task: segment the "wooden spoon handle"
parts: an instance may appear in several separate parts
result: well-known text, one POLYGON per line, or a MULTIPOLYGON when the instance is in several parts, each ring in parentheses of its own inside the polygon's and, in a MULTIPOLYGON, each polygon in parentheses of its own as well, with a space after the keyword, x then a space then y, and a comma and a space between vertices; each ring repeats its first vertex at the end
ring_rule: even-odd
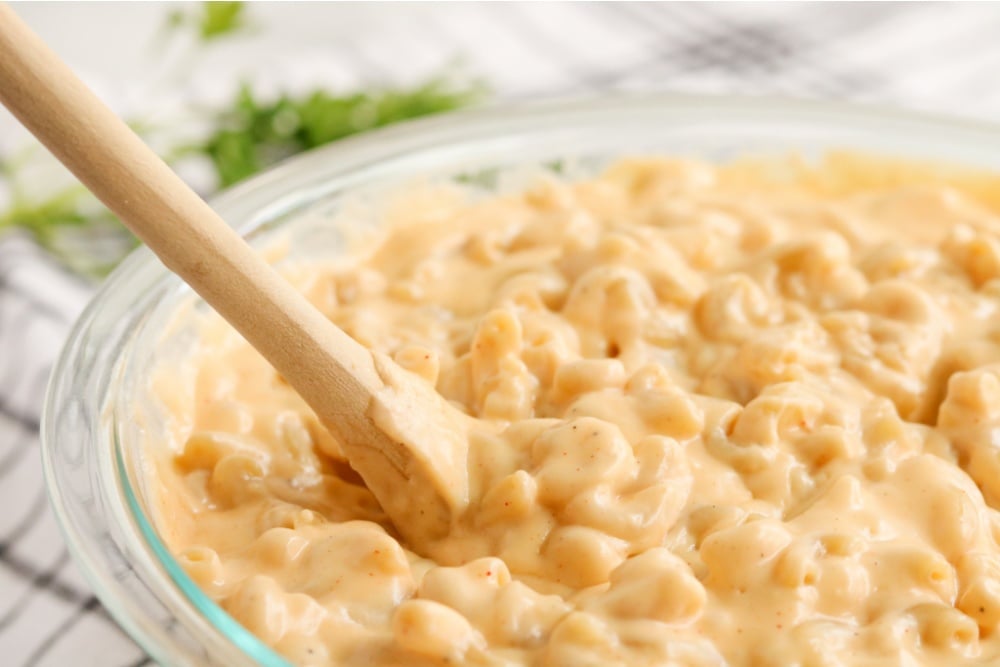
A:
POLYGON ((335 326, 274 271, 235 232, 74 75, 72 71, 6 5, 0 4, 0 99, 28 129, 172 269, 228 321, 287 379, 343 444, 353 466, 357 468, 402 533, 415 536, 424 531, 444 532, 453 508, 465 501, 464 443, 455 439, 457 434, 443 431, 419 442, 409 442, 403 430, 427 426, 395 413, 393 403, 414 403, 412 409, 436 414, 447 408, 433 390, 415 385, 387 359, 378 358, 335 326), (420 514, 437 517, 420 528, 407 519, 416 498, 421 498, 420 514), (451 443, 449 452, 441 449, 443 440, 451 443))
POLYGON ((195 193, 71 72, 69 68, 5 5, 0 5, 0 101, 64 164, 176 273, 243 334, 307 398, 333 390, 340 396, 371 393, 381 386, 369 352, 333 325, 281 278, 195 193))

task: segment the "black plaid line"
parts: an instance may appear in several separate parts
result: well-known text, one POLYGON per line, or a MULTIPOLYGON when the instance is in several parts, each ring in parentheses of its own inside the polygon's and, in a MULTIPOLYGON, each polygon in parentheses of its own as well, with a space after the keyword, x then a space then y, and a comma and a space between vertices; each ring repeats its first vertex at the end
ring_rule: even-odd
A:
POLYGON ((35 451, 33 446, 38 430, 37 421, 17 414, 3 403, 2 397, 0 397, 0 432, 8 432, 11 436, 5 453, 0 459, 0 482, 15 468, 29 451, 35 451))
MULTIPOLYGON (((0 393, 0 417, 7 421, 7 425, 0 422, 0 428, 12 428, 20 431, 20 438, 16 438, 10 450, 0 460, 0 480, 6 478, 17 466, 29 451, 37 452, 37 449, 33 446, 40 427, 39 421, 33 416, 23 414, 9 405, 5 397, 0 393)), ((40 388, 39 382, 47 380, 48 369, 44 369, 36 377, 35 385, 30 390, 34 392, 40 388)), ((0 542, 0 553, 6 548, 0 542)))
MULTIPOLYGON (((637 68, 647 67, 650 61, 647 55, 638 60, 621 65, 609 67, 598 64, 590 67, 575 80, 558 86, 546 85, 544 91, 528 90, 506 94, 505 98, 510 100, 535 99, 540 93, 549 96, 556 96, 577 93, 582 86, 598 92, 612 86, 623 78, 636 72, 637 68)), ((616 9, 617 5, 626 3, 593 2, 580 5, 590 11, 601 11, 604 15, 598 21, 608 17, 622 18, 624 14, 616 9)), ((628 30, 630 34, 634 34, 628 26, 636 27, 632 20, 618 20, 618 33, 628 30)), ((656 31, 651 31, 649 26, 643 23, 642 30, 648 34, 661 35, 656 31)), ((646 51, 657 52, 655 48, 650 48, 646 51)), ((652 62, 659 62, 659 55, 652 62)))
MULTIPOLYGON (((0 343, 13 350, 14 354, 5 354, 0 360, 3 369, 0 384, 0 397, 8 396, 7 406, 9 406, 12 388, 17 387, 24 374, 24 362, 32 360, 24 358, 32 344, 29 334, 31 333, 31 323, 35 321, 36 312, 31 304, 26 301, 15 301, 6 303, 0 311, 0 343)), ((44 364, 44 368, 38 369, 44 371, 47 379, 48 372, 48 350, 40 350, 40 357, 37 361, 44 364)), ((41 388, 36 377, 35 384, 31 385, 30 389, 37 392, 31 397, 40 396, 41 388)), ((28 368, 37 365, 28 363, 28 368)))
POLYGON ((779 26, 763 23, 748 23, 732 24, 716 16, 711 16, 705 8, 699 8, 697 16, 678 10, 671 11, 668 16, 662 12, 649 12, 644 4, 630 4, 623 9, 638 22, 656 31, 663 31, 664 25, 658 20, 665 16, 670 25, 683 27, 682 37, 676 45, 659 51, 656 60, 665 61, 684 71, 696 71, 706 69, 716 69, 742 75, 750 71, 775 71, 789 59, 800 54, 803 46, 793 35, 779 26))
MULTIPOLYGON (((0 341, 7 344, 8 349, 21 350, 21 334, 26 327, 26 324, 31 321, 34 310, 31 303, 26 299, 15 298, 4 301, 0 310, 0 341)), ((11 371, 15 369, 15 363, 19 360, 20 354, 4 354, 0 359, 4 366, 5 371, 0 385, 6 389, 11 383, 11 371)))
POLYGON ((776 72, 787 66, 790 60, 801 55, 803 46, 794 34, 780 26, 762 23, 712 27, 679 44, 671 53, 671 60, 681 67, 689 70, 716 69, 727 71, 738 75, 757 71, 776 72))
MULTIPOLYGON (((678 67, 676 59, 672 57, 674 46, 666 49, 661 45, 655 44, 646 49, 649 55, 645 55, 626 63, 609 68, 591 70, 587 75, 585 83, 593 89, 601 90, 613 87, 625 78, 649 71, 652 67, 668 65, 677 72, 686 71, 686 68, 678 67)), ((585 5, 593 11, 601 11, 605 18, 612 18, 621 26, 619 30, 627 29, 640 31, 658 38, 673 37, 665 32, 666 28, 654 25, 645 17, 636 14, 628 8, 632 3, 612 3, 598 2, 585 5)), ((548 91, 551 95, 577 91, 577 85, 569 85, 562 90, 548 91)), ((535 93, 527 93, 524 97, 533 97, 535 93)))
POLYGON ((40 427, 38 418, 14 407, 12 398, 14 390, 20 388, 29 405, 36 405, 41 397, 50 372, 50 362, 41 358, 35 369, 36 373, 27 387, 23 386, 22 381, 25 369, 19 366, 26 342, 24 333, 34 314, 30 305, 23 301, 1 310, 6 311, 7 317, 0 319, 0 341, 18 351, 16 355, 3 355, 0 359, 0 392, 0 415, 19 423, 25 428, 37 433, 40 427))
MULTIPOLYGON (((878 77, 869 72, 847 72, 833 71, 812 59, 810 54, 817 44, 797 41, 788 30, 772 24, 749 24, 733 23, 707 8, 705 14, 710 22, 719 26, 718 33, 704 26, 698 26, 688 16, 686 25, 691 29, 702 29, 706 40, 719 39, 733 61, 720 64, 719 68, 735 73, 758 71, 765 73, 776 73, 783 70, 785 76, 796 74, 801 81, 817 92, 838 97, 848 91, 855 92, 859 89, 875 87, 879 82, 878 77), (743 68, 740 63, 747 63, 747 67, 743 68)), ((840 26, 839 30, 831 30, 826 37, 826 41, 834 41, 852 30, 851 26, 840 26)), ((686 17, 682 13, 677 16, 683 21, 686 17)))
MULTIPOLYGON (((122 631, 103 607, 95 596, 59 580, 58 573, 69 564, 69 553, 64 549, 57 560, 44 571, 35 573, 30 582, 31 586, 11 608, 0 622, 0 630, 16 619, 38 591, 42 590, 76 607, 72 615, 42 641, 24 664, 33 665, 40 661, 65 633, 89 613, 96 614, 110 625, 117 633, 122 631)), ((27 577, 37 569, 24 561, 7 554, 0 559, 15 573, 27 577)), ((146 655, 130 664, 143 665, 153 662, 146 655)))
POLYGON ((8 292, 31 305, 35 312, 60 323, 67 324, 72 321, 72 317, 11 280, 10 277, 19 266, 26 266, 32 271, 49 273, 78 288, 87 284, 85 280, 52 261, 33 243, 22 237, 12 239, 6 239, 0 245, 0 292, 8 292))
MULTIPOLYGON (((645 50, 650 54, 610 68, 591 68, 581 82, 575 82, 558 90, 546 90, 547 93, 556 95, 569 93, 577 91, 581 83, 595 90, 601 90, 613 87, 623 79, 648 70, 652 67, 672 61, 664 54, 664 48, 656 43, 645 50)), ((598 20, 611 19, 618 23, 618 32, 626 30, 641 32, 658 38, 669 37, 659 26, 652 25, 649 20, 627 10, 632 3, 617 3, 597 2, 584 5, 591 11, 599 12, 604 15, 598 20)), ((530 91, 522 96, 530 99, 537 93, 530 91)), ((673 51, 667 51, 668 56, 673 51)))
POLYGON ((0 460, 0 481, 19 464, 28 451, 29 447, 17 444, 0 460))
MULTIPOLYGON (((736 73, 744 76, 752 72, 766 72, 794 50, 792 41, 784 38, 772 43, 776 36, 758 25, 749 30, 749 38, 734 34, 732 29, 721 30, 714 24, 705 29, 700 18, 693 23, 690 18, 685 23, 677 4, 664 7, 639 3, 620 3, 611 14, 647 32, 672 41, 650 49, 650 55, 605 73, 600 78, 600 87, 612 87, 627 77, 643 74, 647 76, 658 70, 661 77, 666 79, 673 75, 711 69, 736 73), (767 63, 747 50, 748 38, 752 48, 762 48, 768 54, 767 63), (720 44, 730 46, 721 49, 720 44)), ((704 15, 704 10, 699 8, 698 12, 704 15)))
POLYGON ((34 315, 39 315, 63 324, 70 324, 72 321, 72 316, 41 299, 36 295, 25 290, 19 285, 10 281, 8 276, 0 275, 0 292, 6 292, 13 295, 30 306, 34 315))
POLYGON ((72 604, 82 604, 87 600, 87 594, 60 580, 57 575, 70 561, 68 552, 64 549, 52 565, 42 570, 9 553, 0 555, 0 560, 10 571, 24 579, 28 579, 28 586, 4 613, 0 620, 0 631, 19 618, 25 607, 38 592, 43 591, 62 601, 72 604))
POLYGON ((37 525, 38 518, 44 509, 46 501, 45 487, 39 486, 36 493, 29 506, 27 511, 10 532, 0 542, 0 560, 4 557, 10 549, 32 529, 37 525))
POLYGON ((42 260, 47 270, 57 273, 68 280, 79 284, 85 282, 85 280, 62 265, 53 261, 50 254, 43 250, 32 238, 29 234, 15 230, 4 237, 4 243, 0 245, 0 260, 7 259, 13 259, 15 264, 34 264, 40 260, 42 260))
MULTIPOLYGON (((869 71, 833 71, 814 60, 812 54, 818 44, 799 40, 791 31, 772 23, 735 23, 713 11, 711 7, 699 6, 697 12, 683 11, 686 5, 677 5, 678 9, 670 14, 671 25, 680 25, 689 36, 676 47, 661 50, 654 60, 639 67, 658 65, 684 71, 717 70, 740 76, 779 75, 788 82, 802 84, 817 93, 830 97, 839 97, 848 92, 855 93, 879 87, 883 83, 880 77, 869 71)), ((663 29, 663 25, 651 19, 664 14, 646 12, 647 4, 630 4, 626 8, 636 21, 655 29, 663 29)), ((835 41, 846 34, 854 34, 858 26, 853 22, 840 22, 825 37, 825 42, 835 41)), ((879 20, 871 20, 865 25, 871 29, 879 25, 879 20)), ((878 13, 881 22, 892 17, 889 13, 878 13)))
POLYGON ((126 664, 122 667, 145 667, 148 665, 153 665, 154 663, 153 659, 149 656, 145 656, 135 661, 126 664))
MULTIPOLYGON (((10 406, 2 395, 0 395, 0 416, 5 418, 14 423, 26 431, 37 434, 40 428, 39 420, 31 416, 22 414, 10 406)), ((4 468, 4 461, 0 459, 0 477, 2 477, 4 468)), ((22 449, 28 448, 24 446, 22 449)))
POLYGON ((24 667, 35 667, 68 631, 85 617, 87 613, 99 607, 99 602, 96 597, 90 596, 76 607, 73 613, 58 626, 52 629, 38 645, 24 662, 24 667))

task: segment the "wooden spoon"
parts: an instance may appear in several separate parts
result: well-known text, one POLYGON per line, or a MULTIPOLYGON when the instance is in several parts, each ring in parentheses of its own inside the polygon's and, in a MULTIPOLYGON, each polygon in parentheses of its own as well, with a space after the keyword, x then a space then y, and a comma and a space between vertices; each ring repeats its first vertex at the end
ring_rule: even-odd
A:
POLYGON ((344 448, 345 454, 413 549, 447 533, 468 502, 467 444, 461 413, 444 401, 428 383, 395 365, 388 357, 367 350, 329 321, 272 269, 195 193, 72 73, 70 69, 5 5, 0 5, 0 101, 65 165, 174 271, 246 338, 303 397, 344 448))

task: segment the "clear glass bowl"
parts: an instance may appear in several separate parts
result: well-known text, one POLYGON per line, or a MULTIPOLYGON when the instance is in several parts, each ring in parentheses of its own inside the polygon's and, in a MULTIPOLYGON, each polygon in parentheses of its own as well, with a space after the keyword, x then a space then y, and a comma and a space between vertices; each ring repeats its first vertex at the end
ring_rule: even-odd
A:
MULTIPOLYGON (((375 194, 418 178, 453 178, 566 159, 593 165, 616 155, 660 153, 690 155, 716 160, 746 154, 819 154, 830 148, 857 148, 870 152, 1000 169, 1000 127, 889 111, 780 100, 713 97, 644 96, 558 103, 453 114, 373 133, 300 156, 213 199, 212 204, 226 220, 258 245, 279 231, 301 242, 291 244, 291 257, 339 252, 339 239, 319 232, 315 222, 342 209, 347 195, 363 191, 375 194)), ((179 305, 192 294, 145 249, 139 249, 113 273, 77 323, 54 370, 46 400, 42 429, 44 467, 50 496, 72 554, 108 611, 159 663, 174 665, 285 665, 283 661, 201 593, 160 542, 152 525, 137 449, 145 431, 156 428, 156 418, 137 419, 136 407, 149 398, 145 378, 152 360, 164 352, 164 333, 179 305)), ((170 335, 173 346, 183 345, 183 335, 170 335)))

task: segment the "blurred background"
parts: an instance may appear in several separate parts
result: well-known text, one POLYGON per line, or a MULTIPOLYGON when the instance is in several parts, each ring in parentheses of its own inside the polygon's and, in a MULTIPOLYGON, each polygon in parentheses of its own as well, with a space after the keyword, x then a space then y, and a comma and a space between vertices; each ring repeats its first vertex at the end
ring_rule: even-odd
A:
MULTIPOLYGON (((24 3, 13 7, 77 72, 198 190, 206 196, 295 153, 385 124, 472 106, 524 103, 547 97, 608 94, 615 90, 776 95, 892 106, 995 121, 1000 118, 1000 4, 990 3, 489 3, 24 3)), ((104 275, 135 245, 111 217, 48 157, 5 112, 0 111, 0 506, 0 604, 0 663, 7 665, 144 665, 148 658, 118 630, 76 572, 47 509, 37 456, 39 407, 51 364, 72 322, 104 275)))
MULTIPOLYGON (((360 131, 426 114, 479 105, 518 104, 542 98, 607 94, 613 91, 663 91, 773 95, 887 105, 990 119, 1000 114, 1000 86, 994 83, 1000 67, 1000 6, 990 3, 591 3, 17 3, 14 9, 188 180, 206 195, 252 174, 280 158, 360 131)), ((17 227, 78 274, 100 277, 131 247, 128 236, 64 175, 5 112, 0 117, 0 233, 17 227)))

